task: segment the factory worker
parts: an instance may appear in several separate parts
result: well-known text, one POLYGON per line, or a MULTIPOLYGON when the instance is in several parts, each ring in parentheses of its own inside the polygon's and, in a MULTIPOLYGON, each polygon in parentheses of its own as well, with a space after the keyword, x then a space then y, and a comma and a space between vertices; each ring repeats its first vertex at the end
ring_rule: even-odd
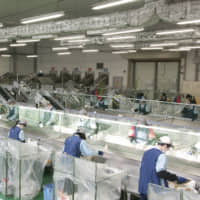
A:
POLYGON ((162 136, 158 141, 158 146, 157 148, 153 148, 144 152, 141 164, 140 171, 139 184, 139 188, 140 200, 147 200, 147 192, 148 184, 151 183, 163 186, 168 187, 168 185, 167 181, 175 181, 180 184, 184 183, 188 180, 183 177, 178 177, 178 176, 167 171, 167 157, 165 153, 172 146, 170 138, 167 136, 162 136))
POLYGON ((11 128, 9 132, 8 137, 11 139, 17 140, 21 142, 25 142, 24 133, 23 128, 26 127, 27 124, 26 121, 22 120, 18 120, 15 125, 15 126, 11 128))
POLYGON ((47 126, 54 125, 55 123, 55 114, 51 111, 54 111, 54 109, 52 105, 51 106, 50 102, 47 102, 45 110, 46 109, 47 111, 44 110, 42 113, 40 124, 40 126, 41 128, 45 126, 47 126))
POLYGON ((166 93, 162 93, 161 98, 160 96, 160 101, 169 102, 170 100, 166 93))
POLYGON ((18 120, 19 116, 19 112, 18 108, 15 104, 16 102, 15 101, 10 99, 11 100, 8 100, 9 107, 8 108, 8 113, 6 115, 6 119, 7 117, 8 121, 11 121, 18 120))
POLYGON ((86 143, 86 137, 85 132, 84 130, 80 128, 72 135, 74 136, 69 137, 65 140, 63 153, 69 155, 80 158, 82 156, 90 156, 103 155, 103 151, 94 151, 90 149, 86 143))
POLYGON ((144 115, 149 114, 150 113, 150 109, 149 106, 145 100, 143 100, 145 99, 141 100, 139 104, 137 109, 136 109, 133 111, 138 112, 144 115))
POLYGON ((184 118, 189 118, 193 120, 191 121, 193 121, 198 118, 198 111, 196 107, 197 106, 191 105, 188 104, 191 104, 191 99, 186 97, 186 102, 188 105, 185 105, 182 111, 181 111, 184 118))
POLYGON ((128 134, 128 136, 130 140, 131 143, 138 143, 147 144, 152 141, 156 138, 155 134, 152 128, 148 128, 149 124, 150 126, 149 122, 144 119, 140 121, 139 125, 144 125, 147 127, 141 126, 132 126, 128 134))

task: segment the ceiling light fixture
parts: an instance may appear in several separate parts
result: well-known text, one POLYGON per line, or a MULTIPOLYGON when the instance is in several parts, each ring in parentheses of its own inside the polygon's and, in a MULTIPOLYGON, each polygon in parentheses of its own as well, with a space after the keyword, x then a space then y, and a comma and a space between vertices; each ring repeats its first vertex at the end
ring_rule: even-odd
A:
POLYGON ((62 11, 58 12, 55 12, 42 15, 33 17, 25 18, 21 20, 22 25, 23 24, 36 23, 41 21, 45 21, 53 19, 59 18, 63 16, 64 16, 64 12, 62 11))
POLYGON ((5 57, 11 57, 11 55, 9 54, 3 54, 0 56, 5 57))
POLYGON ((200 43, 200 40, 197 40, 196 43, 200 43))
POLYGON ((109 46, 112 48, 132 48, 135 46, 132 44, 113 44, 109 46))
POLYGON ((185 47, 180 47, 180 49, 200 49, 200 46, 183 46, 185 47))
POLYGON ((39 56, 37 55, 28 55, 25 57, 30 58, 37 58, 39 56))
POLYGON ((193 32, 196 30, 192 29, 181 29, 183 30, 179 29, 181 30, 171 30, 167 31, 157 32, 156 35, 164 35, 173 34, 177 34, 186 33, 193 32))
POLYGON ((66 47, 53 47, 52 50, 55 51, 68 50, 70 48, 66 47))
POLYGON ((18 43, 30 43, 39 42, 41 40, 37 39, 22 39, 20 40, 15 41, 18 43))
POLYGON ((177 49, 168 49, 167 51, 175 52, 182 51, 190 51, 192 49, 187 48, 183 49, 185 48, 181 48, 177 49))
POLYGON ((116 0, 114 1, 108 1, 104 3, 98 4, 97 4, 93 7, 92 8, 93 10, 97 10, 104 9, 112 7, 117 6, 124 4, 131 3, 139 0, 120 0, 116 1, 116 0))
POLYGON ((7 48, 0 48, 0 51, 7 51, 9 49, 7 48))
POLYGON ((46 34, 48 35, 40 35, 32 36, 33 39, 40 39, 38 40, 43 39, 50 39, 54 37, 54 35, 50 34, 46 34))
POLYGON ((162 50, 164 48, 162 47, 143 47, 145 48, 141 48, 141 50, 162 50))
POLYGON ((109 41, 118 40, 123 40, 130 39, 134 39, 137 37, 135 36, 121 36, 117 37, 110 37, 105 39, 109 41))
POLYGON ((132 29, 122 30, 116 31, 104 33, 101 35, 106 36, 115 35, 124 34, 133 33, 140 32, 144 30, 144 28, 134 28, 136 29, 132 29))
POLYGON ((116 28, 111 28, 109 29, 105 29, 93 30, 89 30, 85 33, 88 35, 99 35, 107 32, 116 31, 116 28))
POLYGON ((9 41, 7 38, 2 38, 1 40, 0 38, 0 43, 5 43, 9 41))
POLYGON ((4 27, 3 26, 3 23, 0 22, 0 28, 4 27))
POLYGON ((136 53, 136 50, 128 50, 128 53, 136 53))
POLYGON ((74 35, 70 36, 60 37, 53 39, 56 40, 70 40, 83 39, 85 38, 85 35, 75 35, 73 36, 74 35))
POLYGON ((171 46, 176 46, 179 44, 177 43, 160 43, 156 44, 150 44, 150 47, 158 47, 171 46))
POLYGON ((57 53, 57 55, 71 55, 71 52, 59 52, 61 53, 57 53))
POLYGON ((200 19, 195 19, 197 20, 193 20, 181 21, 176 24, 180 25, 185 25, 192 24, 196 24, 200 23, 200 19))
POLYGON ((95 53, 100 51, 97 49, 85 49, 81 51, 84 53, 95 53))
POLYGON ((127 51, 113 51, 112 54, 127 54, 129 52, 127 51))
POLYGON ((72 43, 78 43, 89 42, 91 40, 87 39, 83 39, 79 40, 70 40, 67 42, 72 43))
POLYGON ((10 47, 22 47, 28 45, 24 43, 19 43, 17 44, 10 44, 10 47))
POLYGON ((69 49, 82 49, 83 47, 83 45, 80 45, 76 46, 68 46, 69 49))

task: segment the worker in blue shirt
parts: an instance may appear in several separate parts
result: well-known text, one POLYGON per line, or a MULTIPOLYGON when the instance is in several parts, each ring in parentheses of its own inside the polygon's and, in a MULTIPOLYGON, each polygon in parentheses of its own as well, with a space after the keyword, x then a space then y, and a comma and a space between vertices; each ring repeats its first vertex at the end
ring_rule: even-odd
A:
POLYGON ((25 142, 24 133, 23 128, 26 127, 27 124, 26 121, 22 120, 18 120, 15 125, 15 126, 11 128, 8 134, 8 136, 10 139, 14 139, 19 141, 21 142, 25 142))
POLYGON ((144 152, 144 153, 141 164, 140 171, 139 186, 140 200, 147 200, 147 194, 148 184, 151 183, 163 186, 168 187, 168 182, 166 181, 177 181, 177 183, 181 184, 187 182, 188 180, 183 177, 178 177, 178 176, 167 171, 167 157, 165 153, 168 149, 172 146, 170 138, 167 136, 163 136, 159 139, 158 144, 158 148, 153 148, 144 152))
POLYGON ((86 137, 83 129, 78 129, 73 135, 65 140, 64 148, 63 153, 65 153, 65 154, 80 158, 82 156, 90 156, 103 155, 103 151, 94 151, 90 149, 86 143, 86 137))
POLYGON ((7 117, 8 121, 11 121, 18 120, 19 116, 19 110, 17 106, 15 104, 16 102, 15 101, 10 99, 11 100, 8 100, 9 107, 8 108, 8 113, 6 115, 6 119, 7 117))

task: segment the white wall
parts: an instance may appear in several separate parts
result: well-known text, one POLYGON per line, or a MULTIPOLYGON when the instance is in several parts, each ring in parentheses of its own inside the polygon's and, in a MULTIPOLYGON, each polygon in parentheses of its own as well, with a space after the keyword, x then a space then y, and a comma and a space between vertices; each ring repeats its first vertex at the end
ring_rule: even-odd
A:
POLYGON ((0 57, 0 75, 2 75, 10 71, 11 59, 9 58, 0 57))
POLYGON ((119 55, 114 55, 110 53, 93 53, 87 54, 79 52, 72 53, 74 54, 63 56, 58 56, 54 54, 46 55, 41 55, 38 60, 38 70, 43 70, 45 73, 50 71, 53 66, 57 71, 61 71, 65 66, 71 73, 75 67, 78 67, 82 74, 87 71, 88 71, 88 68, 92 68, 92 71, 95 71, 95 77, 98 77, 98 72, 100 72, 96 70, 96 63, 101 62, 105 63, 104 64, 104 68, 108 68, 109 74, 110 72, 109 86, 112 87, 113 79, 114 76, 122 76, 123 78, 123 87, 127 87, 127 77, 128 59, 124 59, 119 55))

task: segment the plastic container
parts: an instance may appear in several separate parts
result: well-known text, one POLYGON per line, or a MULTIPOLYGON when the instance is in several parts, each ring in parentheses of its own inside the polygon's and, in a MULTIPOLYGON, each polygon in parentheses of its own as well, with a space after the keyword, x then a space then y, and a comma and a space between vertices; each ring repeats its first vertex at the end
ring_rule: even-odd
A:
POLYGON ((43 185, 43 194, 44 200, 53 200, 53 183, 49 183, 51 184, 43 185))

